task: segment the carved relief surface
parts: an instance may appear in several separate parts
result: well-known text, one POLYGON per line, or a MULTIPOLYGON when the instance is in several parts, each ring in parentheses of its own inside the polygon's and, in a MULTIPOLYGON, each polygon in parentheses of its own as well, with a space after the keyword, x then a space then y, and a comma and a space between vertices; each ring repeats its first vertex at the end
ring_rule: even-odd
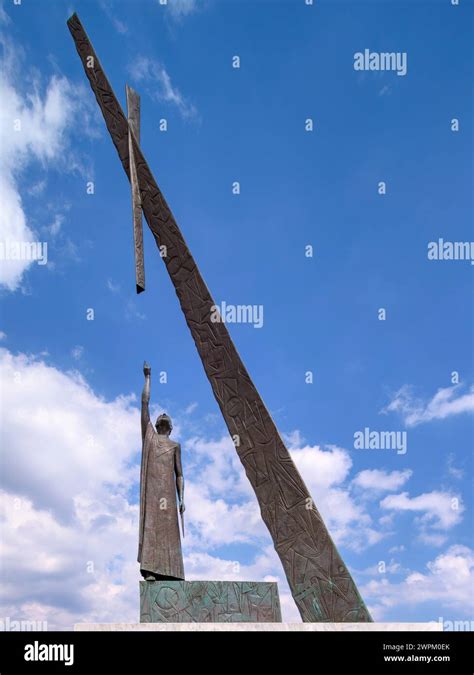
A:
POLYGON ((277 585, 273 582, 171 581, 141 581, 140 586, 140 623, 185 622, 281 622, 281 613, 277 585))

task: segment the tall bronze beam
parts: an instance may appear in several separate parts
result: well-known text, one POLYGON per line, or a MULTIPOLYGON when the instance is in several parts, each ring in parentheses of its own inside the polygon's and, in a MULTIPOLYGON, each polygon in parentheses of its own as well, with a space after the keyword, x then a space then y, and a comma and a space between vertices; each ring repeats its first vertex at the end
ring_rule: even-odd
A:
POLYGON ((130 162, 130 175, 132 202, 132 208, 134 247, 136 286, 137 295, 145 290, 144 254, 143 243, 142 208, 136 166, 135 155, 133 150, 132 133, 138 146, 140 143, 140 97, 132 88, 126 85, 126 90, 127 110, 129 127, 128 134, 128 146, 130 162))
MULTIPOLYGON (((304 622, 368 622, 371 618, 352 578, 337 550, 317 509, 239 355, 224 323, 212 321, 214 302, 173 216, 132 133, 132 140, 143 212, 158 247, 166 246, 167 255, 163 258, 214 394, 249 480, 255 492, 263 519, 271 535, 297 606, 304 622)), ((125 171, 130 180, 129 126, 79 19, 75 13, 67 22, 86 73, 125 171)))

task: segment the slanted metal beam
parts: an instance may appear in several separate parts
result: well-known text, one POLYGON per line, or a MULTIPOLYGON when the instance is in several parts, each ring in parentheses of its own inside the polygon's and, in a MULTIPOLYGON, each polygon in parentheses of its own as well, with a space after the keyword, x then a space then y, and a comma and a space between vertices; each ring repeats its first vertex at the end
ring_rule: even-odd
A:
POLYGON ((140 145, 140 97, 132 88, 126 85, 126 91, 128 122, 129 126, 128 135, 128 144, 130 168, 130 175, 132 202, 133 231, 134 239, 134 250, 136 285, 137 294, 145 290, 145 281, 142 216, 142 208, 138 181, 135 156, 133 148, 132 133, 135 138, 136 144, 140 145))

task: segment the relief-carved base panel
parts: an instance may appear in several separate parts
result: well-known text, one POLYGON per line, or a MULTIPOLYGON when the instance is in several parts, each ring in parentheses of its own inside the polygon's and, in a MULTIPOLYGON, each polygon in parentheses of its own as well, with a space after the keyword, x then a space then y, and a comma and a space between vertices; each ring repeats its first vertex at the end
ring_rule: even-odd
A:
POLYGON ((258 623, 281 622, 281 611, 277 584, 273 582, 198 581, 140 581, 140 623, 170 623, 196 622, 203 623, 254 622, 258 623))

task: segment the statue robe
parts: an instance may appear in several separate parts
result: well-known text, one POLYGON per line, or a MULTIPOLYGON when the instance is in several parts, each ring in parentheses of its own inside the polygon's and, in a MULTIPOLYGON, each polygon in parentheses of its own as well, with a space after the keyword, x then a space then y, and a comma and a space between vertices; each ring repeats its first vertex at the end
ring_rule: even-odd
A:
POLYGON ((140 491, 140 520, 138 558, 141 570, 178 579, 184 579, 184 571, 179 528, 176 489, 176 453, 180 451, 180 446, 166 436, 158 434, 149 420, 148 422, 142 448, 140 491))

